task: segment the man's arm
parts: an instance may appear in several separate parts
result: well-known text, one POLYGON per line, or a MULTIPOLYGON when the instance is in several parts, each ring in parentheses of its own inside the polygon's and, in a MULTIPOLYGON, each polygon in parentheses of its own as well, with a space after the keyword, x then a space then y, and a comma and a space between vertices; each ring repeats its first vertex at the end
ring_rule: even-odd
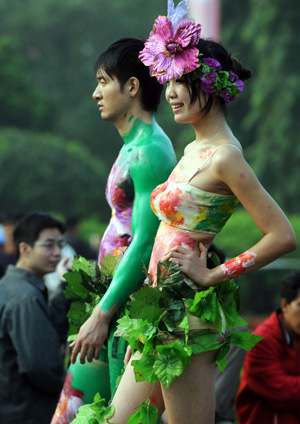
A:
POLYGON ((107 335, 109 322, 119 306, 126 301, 126 300, 143 278, 143 268, 148 265, 151 254, 155 236, 159 222, 157 218, 152 211, 150 205, 150 197, 151 193, 156 186, 166 180, 170 173, 174 165, 174 155, 168 158, 166 154, 167 152, 154 144, 145 146, 140 149, 137 161, 132 163, 130 172, 134 185, 135 194, 132 217, 132 225, 133 239, 130 245, 126 251, 115 273, 112 283, 100 303, 95 309, 92 315, 83 325, 75 341, 71 346, 73 350, 70 362, 74 363, 80 350, 80 361, 82 364, 87 356, 88 361, 98 357, 103 343, 107 335))
POLYGON ((28 378, 31 384, 47 392, 54 393, 59 393, 62 387, 65 374, 58 335, 50 320, 49 313, 47 306, 42 300, 37 297, 31 297, 24 300, 14 307, 9 315, 9 331, 11 339, 17 353, 20 373, 25 374, 28 378))

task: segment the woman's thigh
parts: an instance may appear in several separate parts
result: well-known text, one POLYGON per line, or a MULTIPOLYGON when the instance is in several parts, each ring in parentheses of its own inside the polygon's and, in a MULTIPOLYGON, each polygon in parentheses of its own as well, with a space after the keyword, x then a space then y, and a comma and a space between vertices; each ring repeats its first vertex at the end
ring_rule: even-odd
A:
POLYGON ((182 375, 174 380, 168 389, 162 386, 162 391, 168 419, 168 424, 180 424, 184 423, 193 424, 214 424, 215 405, 214 382, 215 360, 217 351, 211 351, 192 356, 191 362, 182 375))
POLYGON ((140 404, 146 400, 150 395, 151 404, 157 407, 160 416, 164 410, 163 400, 161 390, 160 383, 150 384, 146 382, 136 382, 133 368, 130 361, 125 370, 112 402, 115 408, 115 415, 109 420, 118 424, 126 424, 130 416, 139 408, 140 404))

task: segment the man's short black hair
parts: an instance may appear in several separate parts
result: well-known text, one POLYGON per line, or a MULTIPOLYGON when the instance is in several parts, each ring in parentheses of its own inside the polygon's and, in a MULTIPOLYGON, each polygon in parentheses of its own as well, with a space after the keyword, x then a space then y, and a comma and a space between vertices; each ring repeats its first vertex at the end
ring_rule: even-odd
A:
POLYGON ((40 234, 44 229, 51 228, 56 228, 63 234, 65 231, 65 225, 59 220, 50 215, 43 212, 32 212, 21 219, 16 225, 13 232, 14 242, 16 247, 17 253, 17 260, 19 257, 19 245, 22 241, 32 246, 38 238, 40 234))
POLYGON ((135 77, 139 80, 141 88, 141 102, 144 110, 153 113, 157 111, 160 102, 160 98, 163 88, 161 84, 159 84, 156 78, 150 76, 149 67, 147 67, 142 63, 138 57, 140 52, 144 47, 144 41, 136 38, 123 38, 110 45, 104 52, 100 54, 94 66, 95 73, 97 73, 99 69, 103 69, 106 74, 111 78, 116 77, 122 90, 125 84, 131 77, 135 77))
POLYGON ((287 276, 282 282, 281 287, 281 298, 286 300, 287 303, 291 303, 295 298, 297 298, 300 293, 300 272, 293 272, 287 276))

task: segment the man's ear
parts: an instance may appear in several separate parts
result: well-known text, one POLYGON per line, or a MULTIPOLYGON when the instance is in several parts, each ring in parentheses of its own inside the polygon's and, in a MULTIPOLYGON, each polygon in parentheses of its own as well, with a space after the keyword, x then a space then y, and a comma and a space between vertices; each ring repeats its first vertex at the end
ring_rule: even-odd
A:
POLYGON ((132 77, 128 80, 129 88, 129 93, 131 97, 135 97, 136 96, 138 92, 140 87, 140 83, 138 79, 136 77, 132 77))
POLYGON ((19 250, 20 256, 25 256, 27 257, 31 251, 32 247, 28 244, 26 242, 23 242, 19 243, 19 250))

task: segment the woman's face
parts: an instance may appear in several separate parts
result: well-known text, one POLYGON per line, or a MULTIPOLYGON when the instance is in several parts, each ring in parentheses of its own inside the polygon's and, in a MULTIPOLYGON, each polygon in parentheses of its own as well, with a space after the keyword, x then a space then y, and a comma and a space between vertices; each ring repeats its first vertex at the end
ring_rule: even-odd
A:
MULTIPOLYGON (((183 77, 180 79, 173 79, 167 82, 167 86, 165 94, 166 98, 168 102, 171 106, 174 114, 174 118, 176 122, 181 123, 192 123, 198 122, 201 117, 201 108, 198 100, 192 105, 190 104, 191 100, 190 94, 187 86, 183 77)), ((203 95, 203 103, 201 97, 201 103, 205 104, 205 100, 203 95)))

